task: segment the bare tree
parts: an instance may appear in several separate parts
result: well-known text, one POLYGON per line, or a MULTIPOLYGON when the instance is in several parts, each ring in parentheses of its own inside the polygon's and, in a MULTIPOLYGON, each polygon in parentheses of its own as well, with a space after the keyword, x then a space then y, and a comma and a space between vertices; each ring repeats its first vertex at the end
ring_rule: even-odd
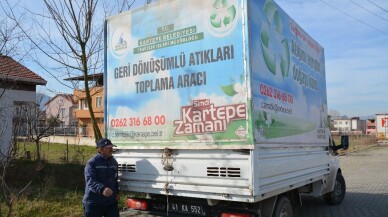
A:
MULTIPOLYGON (((41 109, 39 98, 37 102, 21 102, 18 104, 16 104, 16 112, 15 119, 18 119, 19 122, 25 125, 28 138, 34 142, 36 147, 36 151, 37 161, 40 162, 41 158, 40 142, 43 138, 48 137, 52 134, 53 128, 59 124, 60 120, 60 111, 56 112, 57 116, 53 120, 55 121, 46 122, 46 111, 41 109)), ((57 109, 60 110, 60 107, 57 109)))
MULTIPOLYGON (((1 147, 0 156, 0 161, 1 171, 0 176, 1 194, 3 199, 5 203, 8 208, 8 212, 7 216, 9 217, 13 215, 13 209, 15 202, 20 196, 28 187, 32 183, 30 181, 22 188, 18 189, 14 187, 9 185, 7 181, 7 171, 12 167, 15 160, 19 158, 23 153, 23 151, 19 150, 16 145, 17 141, 17 136, 22 125, 22 121, 14 120, 12 126, 12 136, 10 141, 4 141, 4 133, 6 128, 8 128, 7 123, 3 124, 0 124, 0 141, 2 141, 2 145, 6 147, 1 147)), ((4 119, 4 114, 6 114, 6 108, 0 107, 0 118, 4 119)), ((2 212, 0 206, 0 217, 2 212)))
MULTIPOLYGON (((0 124, 0 142, 1 146, 0 151, 0 177, 1 195, 3 200, 8 208, 8 212, 7 216, 12 216, 14 203, 20 196, 23 191, 28 187, 31 182, 24 187, 20 189, 10 186, 7 182, 7 171, 13 166, 12 164, 23 152, 17 149, 17 136, 19 132, 21 124, 18 120, 13 120, 11 125, 9 121, 6 120, 13 114, 9 114, 10 109, 8 103, 3 102, 6 90, 12 88, 13 83, 8 80, 0 78, 0 85, 2 89, 0 96, 0 120, 3 120, 0 124), (12 128, 12 134, 11 138, 5 136, 6 129, 10 129, 8 128, 12 128)), ((0 206, 0 217, 2 212, 0 206)))
MULTIPOLYGON (((13 209, 15 201, 19 198, 22 193, 26 190, 31 183, 30 180, 23 188, 17 189, 14 187, 10 186, 6 179, 7 175, 7 171, 13 166, 12 163, 21 156, 23 152, 17 149, 17 146, 13 144, 16 143, 17 137, 14 135, 17 135, 19 128, 18 124, 21 124, 18 122, 14 122, 12 129, 13 129, 11 141, 8 142, 8 148, 6 148, 7 152, 6 153, 0 152, 0 162, 1 168, 0 181, 2 192, 2 196, 4 201, 8 208, 8 212, 7 216, 10 217, 13 215, 13 209)), ((4 131, 0 128, 0 141, 4 131)), ((0 208, 0 217, 1 217, 1 206, 0 208)), ((3 125, 3 127, 8 127, 6 126, 3 125)))
POLYGON ((55 62, 64 67, 69 75, 75 72, 82 72, 84 79, 84 88, 89 112, 92 122, 93 129, 96 139, 100 139, 102 136, 101 132, 97 124, 91 100, 90 84, 88 75, 93 74, 98 70, 102 70, 102 63, 101 54, 103 50, 102 43, 102 25, 95 25, 94 22, 98 0, 76 1, 70 0, 66 1, 44 0, 44 3, 49 13, 47 17, 54 23, 61 37, 64 42, 64 46, 61 46, 57 43, 53 41, 49 31, 43 31, 43 38, 50 38, 44 42, 51 51, 50 53, 42 50, 46 55, 51 57, 55 62))
MULTIPOLYGON (((30 11, 35 19, 35 23, 36 37, 27 36, 35 44, 38 50, 51 60, 51 66, 44 65, 39 59, 39 53, 36 53, 36 61, 42 68, 59 82, 66 85, 58 79, 66 77, 83 76, 84 83, 85 100, 87 104, 96 141, 102 137, 102 135, 96 120, 92 104, 91 87, 94 81, 89 81, 89 75, 100 73, 103 68, 103 18, 113 11, 121 11, 125 7, 124 0, 117 0, 113 3, 106 0, 67 0, 63 1, 49 0, 44 0, 43 2, 46 9, 44 12, 34 12, 30 11)), ((17 17, 12 13, 10 13, 14 21, 17 17)), ((73 89, 79 85, 73 83, 73 89)))
POLYGON ((339 117, 341 115, 340 112, 334 109, 330 109, 328 113, 329 116, 334 117, 339 117))
MULTIPOLYGON (((136 0, 117 0, 113 1, 105 0, 66 0, 62 1, 52 0, 42 0, 46 10, 34 12, 25 7, 23 10, 28 11, 32 15, 34 34, 27 34, 27 32, 18 20, 18 16, 14 12, 15 10, 7 3, 6 15, 15 22, 29 40, 36 46, 37 50, 32 56, 45 72, 49 74, 60 83, 66 86, 61 79, 68 77, 83 76, 84 82, 85 100, 88 106, 90 116, 92 121, 92 125, 96 140, 100 139, 102 135, 96 120, 91 100, 91 87, 94 81, 89 81, 89 75, 100 73, 103 68, 103 19, 113 12, 120 12, 127 8, 129 9, 136 0), (49 61, 48 65, 42 62, 41 53, 44 54, 49 61)), ((73 83, 73 87, 68 87, 73 89, 77 87, 78 83, 73 83)))
POLYGON ((33 51, 33 45, 29 41, 27 36, 26 38, 26 33, 29 34, 31 29, 27 27, 23 27, 23 31, 18 27, 26 21, 27 17, 25 12, 21 12, 18 17, 15 17, 15 19, 8 19, 7 9, 14 9, 16 5, 12 5, 7 1, 0 1, 0 55, 9 56, 15 58, 19 62, 26 58, 31 51, 33 51))

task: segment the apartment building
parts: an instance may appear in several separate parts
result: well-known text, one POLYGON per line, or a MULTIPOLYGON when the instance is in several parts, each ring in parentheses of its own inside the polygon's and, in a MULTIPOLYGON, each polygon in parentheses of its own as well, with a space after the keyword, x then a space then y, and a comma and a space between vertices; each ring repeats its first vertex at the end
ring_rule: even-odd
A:
MULTIPOLYGON (((79 134, 80 136, 95 137, 92 125, 92 121, 88 105, 86 101, 86 91, 82 88, 78 88, 73 91, 73 98, 77 105, 77 107, 74 111, 74 117, 78 120, 79 134)), ((93 112, 97 122, 97 124, 102 134, 104 134, 104 98, 103 77, 103 73, 96 74, 90 75, 89 74, 88 79, 93 85, 89 85, 92 103, 93 112)), ((66 79, 64 79, 68 81, 83 82, 85 77, 80 76, 66 79)))

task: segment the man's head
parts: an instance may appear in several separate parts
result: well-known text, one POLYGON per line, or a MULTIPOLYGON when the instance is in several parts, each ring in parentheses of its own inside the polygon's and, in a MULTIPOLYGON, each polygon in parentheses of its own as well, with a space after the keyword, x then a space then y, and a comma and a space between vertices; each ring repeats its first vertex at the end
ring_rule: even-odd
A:
POLYGON ((109 139, 103 138, 96 142, 96 148, 97 148, 99 153, 105 158, 108 158, 112 156, 113 152, 113 146, 117 147, 116 146, 112 144, 112 143, 109 139))

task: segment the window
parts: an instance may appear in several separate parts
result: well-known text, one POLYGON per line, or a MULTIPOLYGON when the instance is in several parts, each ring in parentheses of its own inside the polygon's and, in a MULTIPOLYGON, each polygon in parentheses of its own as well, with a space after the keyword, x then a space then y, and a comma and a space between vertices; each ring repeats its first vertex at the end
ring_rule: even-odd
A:
POLYGON ((81 99, 80 102, 80 110, 88 109, 88 106, 85 99, 81 99))
POLYGON ((61 108, 60 111, 60 117, 64 118, 66 115, 66 108, 61 108))
POLYGON ((102 97, 98 96, 97 98, 96 96, 96 106, 97 108, 102 107, 102 97))
POLYGON ((79 106, 80 110, 83 110, 85 105, 85 100, 80 100, 80 102, 79 106))

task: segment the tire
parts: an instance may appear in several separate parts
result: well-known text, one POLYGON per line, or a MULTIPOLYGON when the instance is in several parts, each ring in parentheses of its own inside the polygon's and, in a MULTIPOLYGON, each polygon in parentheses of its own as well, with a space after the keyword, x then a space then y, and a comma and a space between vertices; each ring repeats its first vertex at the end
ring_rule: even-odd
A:
POLYGON ((326 194, 323 197, 326 203, 327 203, 330 205, 339 205, 344 199, 346 192, 346 185, 345 180, 341 173, 338 173, 336 177, 335 185, 333 191, 326 194))
POLYGON ((273 215, 273 217, 293 217, 293 209, 290 200, 285 196, 281 196, 278 200, 275 207, 273 215))

